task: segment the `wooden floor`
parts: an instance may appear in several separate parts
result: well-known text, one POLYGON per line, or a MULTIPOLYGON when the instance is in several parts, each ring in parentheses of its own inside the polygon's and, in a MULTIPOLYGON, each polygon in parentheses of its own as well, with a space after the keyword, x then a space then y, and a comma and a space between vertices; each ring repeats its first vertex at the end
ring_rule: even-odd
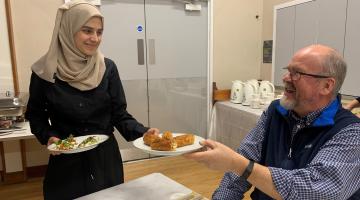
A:
MULTIPOLYGON (((193 190, 194 191, 210 199, 213 192, 218 185, 224 173, 222 173, 208 169, 204 166, 191 160, 186 159, 181 156, 174 157, 157 158, 149 160, 144 160, 124 163, 125 182, 149 174, 157 172, 161 173, 193 190)), ((42 200, 42 178, 33 178, 24 183, 8 185, 0 185, 0 199, 13 200, 42 200)), ((249 199, 248 197, 243 199, 249 199)))

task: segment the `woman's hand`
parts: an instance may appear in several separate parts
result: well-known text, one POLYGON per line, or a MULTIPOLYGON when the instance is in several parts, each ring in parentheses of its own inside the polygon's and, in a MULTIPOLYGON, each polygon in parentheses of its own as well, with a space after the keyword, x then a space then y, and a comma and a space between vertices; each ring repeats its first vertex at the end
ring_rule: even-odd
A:
POLYGON ((155 128, 149 128, 151 129, 147 129, 149 130, 143 134, 145 135, 146 134, 150 134, 159 135, 160 132, 159 129, 155 128))
MULTIPOLYGON (((53 137, 53 136, 49 138, 47 145, 48 146, 59 141, 60 141, 60 139, 56 137, 53 137)), ((59 155, 62 153, 56 152, 49 150, 50 154, 55 155, 59 155)))

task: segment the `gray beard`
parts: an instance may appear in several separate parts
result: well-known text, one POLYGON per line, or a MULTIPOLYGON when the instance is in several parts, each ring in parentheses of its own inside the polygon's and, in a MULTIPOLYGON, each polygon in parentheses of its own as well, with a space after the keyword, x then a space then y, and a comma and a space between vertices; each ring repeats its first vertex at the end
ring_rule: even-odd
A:
POLYGON ((280 105, 286 109, 289 110, 293 110, 296 104, 296 101, 294 100, 288 100, 287 97, 283 96, 280 100, 280 105))

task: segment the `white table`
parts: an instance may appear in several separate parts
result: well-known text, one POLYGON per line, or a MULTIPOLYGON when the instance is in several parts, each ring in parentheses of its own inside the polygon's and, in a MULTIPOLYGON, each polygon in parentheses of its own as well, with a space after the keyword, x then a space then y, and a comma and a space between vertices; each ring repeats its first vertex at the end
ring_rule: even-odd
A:
POLYGON ((228 101, 219 101, 214 104, 211 119, 209 133, 209 138, 215 140, 224 144, 230 147, 235 150, 239 147, 240 143, 244 137, 248 134, 251 129, 254 128, 264 109, 253 109, 248 106, 244 106, 240 104, 235 104, 228 101))
POLYGON ((195 199, 199 200, 203 200, 207 199, 196 193, 193 193, 192 190, 171 179, 164 175, 160 173, 153 173, 142 177, 110 188, 108 188, 100 191, 78 198, 80 200, 138 200, 191 200, 195 199))
POLYGON ((26 152, 25 139, 30 139, 35 137, 31 132, 28 122, 25 122, 21 123, 17 123, 16 126, 20 127, 25 130, 17 130, 9 134, 5 135, 0 135, 0 153, 2 165, 3 169, 1 173, 1 178, 0 182, 11 183, 19 182, 28 180, 27 179, 27 175, 26 168, 27 167, 26 160, 26 152), (17 178, 13 178, 12 173, 7 173, 6 166, 6 162, 5 153, 4 149, 3 142, 9 141, 13 141, 11 140, 18 140, 20 144, 20 150, 22 166, 23 171, 22 171, 21 175, 15 176, 17 178))
POLYGON ((9 134, 5 135, 0 135, 0 142, 5 141, 15 140, 26 139, 35 138, 35 137, 31 132, 29 124, 29 122, 23 122, 21 123, 17 123, 16 126, 18 127, 22 127, 20 128, 24 130, 16 130, 9 134))

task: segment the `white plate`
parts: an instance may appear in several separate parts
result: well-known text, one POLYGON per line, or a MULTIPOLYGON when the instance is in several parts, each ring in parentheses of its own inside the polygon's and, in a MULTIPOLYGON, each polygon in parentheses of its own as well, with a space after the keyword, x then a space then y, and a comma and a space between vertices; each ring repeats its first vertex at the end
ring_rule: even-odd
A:
POLYGON ((2 136, 10 134, 14 132, 15 131, 0 131, 0 136, 2 136))
MULTIPOLYGON (((203 140, 205 139, 201 137, 196 135, 195 136, 194 144, 181 147, 175 149, 177 150, 173 151, 164 151, 152 150, 150 146, 144 144, 143 137, 139 138, 134 141, 133 142, 134 146, 142 150, 147 153, 155 155, 169 156, 180 155, 186 153, 195 151, 203 147, 198 143, 203 140)), ((176 136, 177 136, 185 134, 186 133, 173 133, 174 138, 176 136)))
POLYGON ((0 134, 3 133, 13 132, 12 131, 11 129, 2 129, 1 131, 0 129, 0 134))
POLYGON ((75 137, 73 138, 75 139, 77 144, 75 146, 76 148, 68 150, 60 150, 56 149, 56 145, 54 144, 52 144, 47 147, 48 149, 48 150, 61 153, 68 154, 77 153, 90 150, 98 146, 98 144, 99 144, 105 141, 109 138, 109 136, 100 134, 96 134, 92 135, 88 135, 75 137), (78 148, 77 147, 80 143, 90 136, 95 136, 97 140, 97 143, 92 144, 84 147, 78 148))
POLYGON ((16 131, 23 131, 27 129, 0 129, 0 135, 5 135, 10 134, 16 131))

